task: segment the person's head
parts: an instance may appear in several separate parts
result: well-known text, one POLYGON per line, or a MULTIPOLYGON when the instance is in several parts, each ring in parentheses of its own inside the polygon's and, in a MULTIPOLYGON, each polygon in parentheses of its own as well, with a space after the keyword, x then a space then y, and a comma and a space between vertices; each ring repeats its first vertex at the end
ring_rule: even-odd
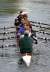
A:
POLYGON ((24 10, 21 14, 25 20, 26 19, 28 18, 27 12, 24 12, 24 10))
POLYGON ((21 10, 19 14, 22 14, 23 10, 21 10))
POLYGON ((24 14, 23 17, 25 19, 27 19, 28 18, 27 14, 24 14))
POLYGON ((22 13, 24 11, 22 10, 19 12, 22 13))

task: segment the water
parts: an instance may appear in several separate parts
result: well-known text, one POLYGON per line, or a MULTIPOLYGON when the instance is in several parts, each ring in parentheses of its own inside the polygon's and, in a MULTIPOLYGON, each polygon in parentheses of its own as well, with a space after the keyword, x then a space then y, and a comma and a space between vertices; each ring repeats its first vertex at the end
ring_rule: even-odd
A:
MULTIPOLYGON (((20 65, 19 66, 18 61, 20 57, 19 58, 18 48, 14 46, 10 46, 8 45, 16 44, 16 39, 11 39, 13 40, 6 40, 4 41, 0 40, 0 47, 3 43, 4 48, 0 48, 0 72, 34 72, 32 71, 37 72, 50 72, 50 42, 48 39, 47 41, 40 39, 38 39, 38 44, 37 45, 33 44, 33 46, 34 52, 33 50, 34 53, 32 57, 32 62, 30 67, 28 68, 24 65, 20 65)), ((24 0, 26 1, 22 0, 21 1, 19 0, 8 0, 10 1, 6 0, 2 1, 4 0, 0 0, 0 28, 2 28, 5 26, 5 27, 9 27, 14 26, 14 20, 17 15, 18 12, 22 9, 23 9, 29 12, 28 14, 29 20, 37 22, 42 22, 43 23, 50 24, 50 0, 30 0, 32 1, 28 0, 24 0)), ((37 33, 37 37, 45 37, 50 39, 50 35, 39 33, 37 33)), ((5 35, 0 35, 0 38, 6 37, 6 38, 11 36, 15 36, 15 34, 7 34, 4 36, 5 35)), ((15 29, 6 29, 5 32, 15 31, 15 29)), ((3 28, 2 30, 0 29, 0 32, 4 32, 3 28)), ((48 29, 44 30, 48 32, 48 29)), ((50 29, 49 32, 50 34, 50 29)))
POLYGON ((30 13, 28 14, 30 19, 33 21, 33 20, 36 21, 40 21, 41 22, 50 24, 50 0, 47 1, 47 0, 42 1, 44 0, 30 0, 32 1, 28 0, 24 0, 26 1, 22 0, 21 1, 19 0, 14 1, 14 3, 11 1, 7 1, 5 0, 4 2, 0 2, 0 14, 4 15, 2 14, 9 14, 7 13, 12 14, 18 13, 18 11, 21 11, 19 10, 24 9, 30 13))

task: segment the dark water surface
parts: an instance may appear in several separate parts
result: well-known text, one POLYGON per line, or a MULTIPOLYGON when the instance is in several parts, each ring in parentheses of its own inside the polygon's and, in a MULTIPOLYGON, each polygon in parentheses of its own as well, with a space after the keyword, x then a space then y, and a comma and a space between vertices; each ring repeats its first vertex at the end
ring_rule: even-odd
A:
MULTIPOLYGON (((6 39, 8 40, 0 40, 0 45, 1 47, 3 44, 3 47, 2 48, 0 47, 0 72, 50 72, 50 40, 46 40, 48 41, 42 39, 38 39, 38 44, 36 45, 37 44, 33 44, 33 53, 31 66, 28 68, 24 65, 20 65, 19 66, 18 61, 20 57, 18 51, 19 51, 17 47, 16 46, 15 47, 16 43, 16 39, 10 39, 12 40, 6 39), (14 43, 15 45, 13 46, 12 46, 14 43)), ((26 1, 22 0, 0 0, 0 28, 2 28, 5 26, 5 27, 9 27, 14 26, 14 20, 17 15, 18 12, 22 9, 23 9, 29 12, 28 15, 30 20, 37 22, 40 22, 45 23, 50 25, 50 0, 24 0, 26 1)), ((37 37, 43 37, 43 38, 45 37, 49 39, 50 39, 50 35, 41 33, 36 33, 37 35, 37 37)), ((0 34, 0 39, 3 38, 8 37, 15 36, 14 32, 13 34, 8 33, 10 34, 4 34, 6 35, 0 34)), ((2 29, 2 30, 0 29, 0 33, 7 32, 15 31, 15 28, 12 29, 12 28, 8 29, 4 29, 6 30, 2 29)), ((50 34, 50 29, 48 30, 49 29, 45 29, 45 32, 49 32, 50 34)), ((33 27, 33 29, 39 30, 40 29, 39 27, 37 28, 33 27)), ((47 27, 46 25, 45 27, 47 27)))

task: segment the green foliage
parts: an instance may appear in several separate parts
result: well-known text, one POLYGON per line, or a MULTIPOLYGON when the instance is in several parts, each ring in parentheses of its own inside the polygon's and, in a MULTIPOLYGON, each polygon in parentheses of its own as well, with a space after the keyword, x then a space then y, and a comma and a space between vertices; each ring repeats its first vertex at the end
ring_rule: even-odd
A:
POLYGON ((14 8, 6 8, 4 9, 0 9, 0 13, 13 13, 11 14, 16 13, 16 9, 14 8))
POLYGON ((15 0, 0 0, 0 2, 5 2, 9 3, 9 2, 13 3, 17 1, 15 0))

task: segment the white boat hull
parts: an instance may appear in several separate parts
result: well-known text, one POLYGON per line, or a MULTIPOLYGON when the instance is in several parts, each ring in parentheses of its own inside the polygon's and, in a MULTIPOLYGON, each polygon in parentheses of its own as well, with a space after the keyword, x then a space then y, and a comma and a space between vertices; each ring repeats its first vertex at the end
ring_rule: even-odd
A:
POLYGON ((30 55, 24 54, 26 55, 22 56, 22 58, 28 68, 30 65, 32 56, 30 55))

